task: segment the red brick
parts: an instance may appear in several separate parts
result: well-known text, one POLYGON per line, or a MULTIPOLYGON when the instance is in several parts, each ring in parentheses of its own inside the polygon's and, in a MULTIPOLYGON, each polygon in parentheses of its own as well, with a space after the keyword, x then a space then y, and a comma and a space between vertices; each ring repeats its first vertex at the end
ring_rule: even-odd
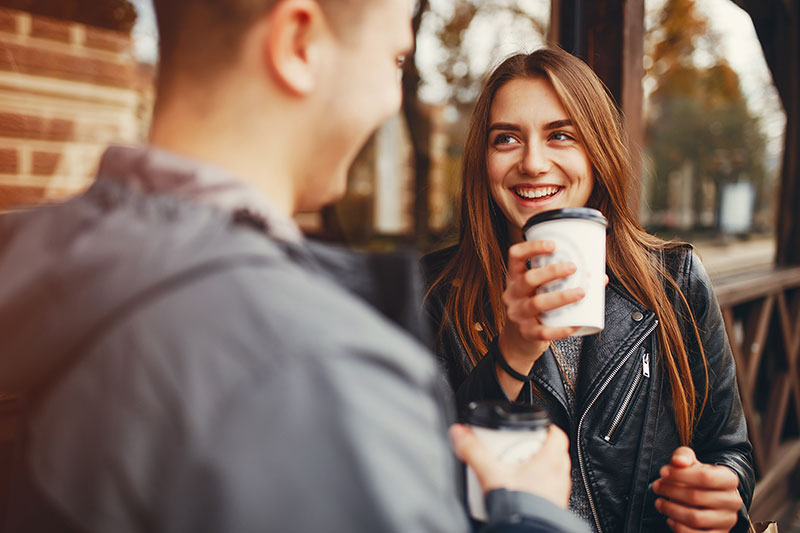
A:
POLYGON ((43 138, 47 140, 60 141, 70 141, 75 139, 75 124, 73 121, 64 119, 50 119, 45 122, 45 126, 43 134, 43 138))
POLYGON ((75 124, 72 120, 58 119, 45 119, 37 116, 6 112, 1 112, 0 117, 0 137, 35 139, 59 141, 69 141, 75 139, 75 124))
POLYGON ((70 27, 72 23, 53 20, 51 19, 34 16, 31 22, 31 36, 41 38, 70 43, 70 27))
POLYGON ((7 174, 15 174, 19 172, 19 166, 18 153, 16 149, 0 149, 0 173, 7 174))
POLYGON ((130 37, 124 33, 98 28, 90 27, 86 27, 86 35, 84 45, 87 47, 115 52, 122 52, 130 49, 132 44, 130 37))
POLYGON ((0 56, 0 70, 6 70, 41 76, 45 76, 110 86, 127 88, 132 86, 134 82, 134 65, 132 61, 120 63, 114 61, 82 57, 68 54, 33 48, 6 42, 0 37, 0 49, 5 50, 0 56))
POLYGON ((0 209, 5 209, 35 205, 41 203, 45 196, 47 189, 41 186, 18 186, 0 185, 0 209))
POLYGON ((36 151, 33 154, 32 174, 37 175, 49 176, 54 175, 61 158, 61 153, 36 151))
POLYGON ((72 188, 59 188, 40 186, 0 185, 0 210, 20 208, 42 204, 58 203, 83 191, 86 187, 72 188))
POLYGON ((0 31, 15 33, 17 32, 17 25, 15 12, 11 11, 7 9, 0 8, 0 31))
POLYGON ((4 112, 0 114, 0 136, 15 138, 41 138, 44 130, 44 122, 42 118, 38 117, 7 112, 4 112))

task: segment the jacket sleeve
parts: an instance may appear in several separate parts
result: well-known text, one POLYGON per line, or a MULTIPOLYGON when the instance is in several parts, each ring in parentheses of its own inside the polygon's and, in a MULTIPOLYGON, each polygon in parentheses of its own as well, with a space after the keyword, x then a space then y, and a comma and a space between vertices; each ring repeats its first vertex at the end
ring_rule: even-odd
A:
MULTIPOLYGON (((495 361, 497 342, 491 342, 487 353, 474 366, 465 347, 459 338, 452 323, 443 323, 443 302, 440 294, 433 294, 428 297, 423 307, 424 318, 435 335, 433 349, 450 385, 455 393, 456 405, 460 412, 469 402, 482 400, 511 401, 506 395, 497 377, 495 361)), ((530 397, 530 384, 526 383, 518 398, 530 397)))
MULTIPOLYGON (((739 491, 745 506, 749 509, 754 489, 754 472, 751 446, 749 440, 737 382, 735 364, 718 302, 713 290, 709 275, 694 252, 687 254, 685 272, 686 279, 682 287, 697 324, 707 364, 708 374, 708 396, 693 439, 693 446, 699 460, 705 463, 728 466, 739 476, 739 491)), ((694 331, 685 332, 691 348, 690 356, 695 384, 698 391, 698 402, 702 402, 703 387, 705 375, 694 338, 694 331)), ((741 519, 734 531, 738 531, 743 523, 741 519)), ((745 518, 743 511, 740 518, 745 518)))
POLYGON ((526 493, 497 489, 489 492, 486 497, 487 506, 489 517, 489 522, 479 533, 589 533, 589 527, 585 522, 569 511, 558 507, 552 503, 540 497, 526 493))

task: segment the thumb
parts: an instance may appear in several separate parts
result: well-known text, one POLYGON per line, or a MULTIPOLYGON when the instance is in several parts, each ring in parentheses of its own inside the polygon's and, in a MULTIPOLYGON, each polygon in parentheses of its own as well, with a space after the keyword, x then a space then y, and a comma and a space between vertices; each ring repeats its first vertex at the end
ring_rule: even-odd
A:
POLYGON ((551 424, 548 429, 547 436, 541 448, 534 457, 538 455, 546 456, 552 454, 564 453, 568 450, 569 444, 569 440, 564 431, 554 424, 551 424))
POLYGON ((449 433, 455 454, 462 461, 473 468, 481 484, 485 489, 485 478, 492 470, 496 468, 498 461, 480 441, 471 429, 461 424, 455 424, 450 427, 449 433))
POLYGON ((568 453, 569 445, 569 440, 565 433, 555 424, 551 424, 548 429, 546 438, 541 447, 524 465, 526 469, 535 473, 545 464, 548 464, 550 468, 557 464, 566 465, 567 470, 569 467, 569 457, 568 453))
POLYGON ((683 468, 691 466, 698 462, 698 461, 694 452, 690 447, 683 446, 676 449, 671 458, 671 465, 678 468, 683 468))

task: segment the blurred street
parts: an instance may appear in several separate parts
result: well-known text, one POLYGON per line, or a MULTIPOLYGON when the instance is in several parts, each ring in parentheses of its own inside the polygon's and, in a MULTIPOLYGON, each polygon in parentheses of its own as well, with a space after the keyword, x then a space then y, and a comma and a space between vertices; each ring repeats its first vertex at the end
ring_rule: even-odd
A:
POLYGON ((775 240, 773 236, 764 236, 743 240, 735 239, 728 242, 723 242, 719 240, 707 241, 697 241, 693 243, 707 270, 712 278, 722 274, 770 265, 774 261, 775 251, 775 240))

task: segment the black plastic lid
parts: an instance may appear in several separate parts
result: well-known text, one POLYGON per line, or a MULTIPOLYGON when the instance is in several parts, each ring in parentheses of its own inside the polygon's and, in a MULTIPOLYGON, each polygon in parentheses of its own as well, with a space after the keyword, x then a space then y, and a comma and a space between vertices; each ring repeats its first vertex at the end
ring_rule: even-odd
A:
POLYGON ((469 403, 464 411, 462 418, 463 423, 470 425, 494 429, 530 430, 548 427, 550 421, 546 410, 536 406, 513 404, 500 401, 476 401, 469 403))
POLYGON ((607 226, 607 220, 600 211, 591 208, 581 207, 569 208, 556 209, 539 213, 530 217, 523 227, 522 232, 524 237, 526 232, 530 227, 543 222, 561 219, 581 219, 588 220, 602 224, 603 226, 607 226))

